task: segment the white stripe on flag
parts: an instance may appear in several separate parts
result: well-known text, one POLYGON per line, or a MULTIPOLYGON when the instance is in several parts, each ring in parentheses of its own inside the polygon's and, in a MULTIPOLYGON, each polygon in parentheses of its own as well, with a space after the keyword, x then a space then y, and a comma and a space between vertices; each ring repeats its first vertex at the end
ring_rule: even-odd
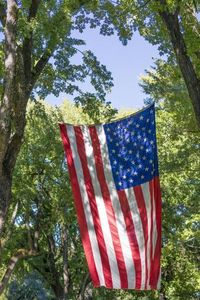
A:
POLYGON ((116 223, 118 231, 123 254, 128 276, 128 288, 131 289, 135 288, 135 274, 134 263, 132 258, 132 254, 127 234, 125 221, 121 210, 120 204, 113 177, 111 167, 109 161, 109 156, 107 146, 106 139, 103 127, 101 125, 97 126, 96 125, 96 129, 98 134, 100 144, 102 159, 104 164, 104 168, 105 176, 107 183, 112 203, 114 211, 116 218, 116 223))
POLYGON ((149 187, 149 182, 148 182, 141 185, 144 198, 145 202, 146 209, 148 222, 148 232, 147 249, 147 260, 148 272, 147 289, 150 289, 149 281, 150 277, 150 272, 151 260, 150 256, 151 248, 150 240, 151 236, 151 201, 149 187))
POLYGON ((95 194, 95 198, 99 215, 102 229, 106 247, 106 250, 108 255, 111 271, 113 286, 113 288, 120 288, 121 286, 118 267, 115 253, 111 234, 108 221, 106 210, 98 179, 95 166, 95 159, 94 159, 92 143, 88 127, 84 126, 80 126, 83 134, 85 144, 85 148, 87 156, 87 161, 90 174, 92 180, 92 184, 94 189, 95 194))
POLYGON ((155 251, 158 234, 157 231, 156 214, 155 199, 154 192, 155 194, 155 188, 153 184, 153 232, 152 236, 153 252, 153 259, 155 255, 155 251))
POLYGON ((96 267, 100 282, 100 285, 105 286, 105 282, 103 272, 101 259, 99 251, 99 249, 95 232, 94 227, 90 206, 86 189, 84 179, 82 167, 79 156, 76 143, 75 134, 73 126, 68 125, 66 126, 71 148, 76 171, 79 184, 83 203, 84 211, 85 216, 87 224, 89 236, 93 254, 96 267))
POLYGON ((141 289, 144 289, 145 287, 146 270, 145 261, 145 242, 144 237, 142 224, 139 211, 133 188, 129 188, 131 189, 126 189, 125 191, 129 204, 133 222, 134 224, 136 235, 137 241, 138 243, 141 260, 142 276, 141 285, 141 289))

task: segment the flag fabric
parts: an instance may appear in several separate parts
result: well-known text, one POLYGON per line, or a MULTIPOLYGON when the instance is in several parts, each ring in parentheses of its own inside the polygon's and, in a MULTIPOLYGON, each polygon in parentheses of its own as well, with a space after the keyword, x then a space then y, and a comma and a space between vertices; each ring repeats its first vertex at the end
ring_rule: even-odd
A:
POLYGON ((125 118, 105 124, 88 126, 84 125, 76 126, 65 124, 60 124, 60 128, 73 192, 82 241, 92 281, 95 287, 103 286, 116 289, 133 289, 140 290, 159 289, 160 285, 161 225, 161 200, 158 169, 157 149, 156 142, 155 111, 154 105, 147 106, 147 108, 125 118))

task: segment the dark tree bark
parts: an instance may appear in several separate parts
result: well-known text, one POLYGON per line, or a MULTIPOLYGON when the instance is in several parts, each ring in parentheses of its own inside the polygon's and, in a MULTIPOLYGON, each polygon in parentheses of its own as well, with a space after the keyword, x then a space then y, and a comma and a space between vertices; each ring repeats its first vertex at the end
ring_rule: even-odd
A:
MULTIPOLYGON (((12 232, 16 218, 19 206, 19 202, 17 202, 12 213, 11 219, 10 220, 9 225, 10 226, 6 227, 5 238, 1 240, 0 249, 0 250, 4 247, 6 243, 10 238, 12 234, 12 232)), ((1 252, 0 255, 1 257, 1 252)))
POLYGON ((53 290, 57 300, 64 300, 63 291, 63 287, 60 281, 61 274, 57 271, 55 260, 55 244, 54 240, 52 236, 48 236, 49 253, 49 257, 48 260, 50 273, 52 277, 51 285, 52 289, 53 290))
MULTIPOLYGON (((22 46, 17 46, 16 44, 18 11, 17 1, 13 0, 7 0, 7 8, 0 4, 0 21, 4 27, 5 39, 5 63, 4 88, 0 104, 0 239, 4 231, 4 227, 11 198, 12 176, 14 168, 20 148, 23 142, 23 137, 26 120, 26 109, 28 100, 35 84, 47 63, 52 53, 48 51, 48 55, 46 55, 46 50, 33 69, 32 64, 32 32, 30 32, 29 38, 25 38, 22 46)), ((18 261, 24 258, 35 255, 38 236, 38 232, 35 232, 34 241, 34 246, 32 250, 23 249, 19 249, 14 256, 12 256, 9 262, 5 273, 0 283, 0 295, 3 292, 9 280, 18 261)), ((40 1, 38 0, 32 0, 29 12, 28 21, 36 17, 40 1)), ((3 242, 0 246, 3 247, 3 242)))
POLYGON ((159 0, 163 6, 163 10, 159 13, 168 31, 175 55, 186 85, 189 95, 190 99, 191 99, 195 115, 198 127, 200 127, 200 80, 198 77, 194 67, 188 54, 183 34, 180 27, 179 20, 179 8, 173 13, 168 11, 167 6, 166 0, 159 0))
MULTIPOLYGON (((35 84, 47 63, 53 51, 46 50, 39 60, 34 68, 32 66, 32 33, 31 31, 29 37, 24 39, 23 45, 21 47, 16 45, 17 15, 18 11, 17 2, 14 0, 7 0, 7 7, 0 6, 0 18, 1 22, 4 26, 5 38, 5 66, 4 89, 0 105, 0 238, 2 235, 11 197, 12 175, 13 171, 20 148, 23 142, 23 137, 25 125, 26 112, 27 102, 35 84)), ((32 0, 27 21, 30 21, 36 17, 40 2, 39 0, 32 0)))
MULTIPOLYGON (((17 12, 17 3, 13 0, 7 0, 7 10, 5 18, 2 20, 5 25, 5 69, 4 86, 4 90, 0 106, 0 235, 4 225, 9 203, 11 196, 11 186, 12 182, 11 175, 11 170, 7 169, 6 160, 7 153, 10 142, 11 128, 12 108, 14 100, 14 96, 16 61, 16 34, 17 12)), ((4 12, 5 10, 1 5, 1 11, 4 12)))
POLYGON ((84 278, 81 285, 78 297, 78 300, 86 300, 85 293, 88 285, 91 281, 89 273, 87 273, 84 278))

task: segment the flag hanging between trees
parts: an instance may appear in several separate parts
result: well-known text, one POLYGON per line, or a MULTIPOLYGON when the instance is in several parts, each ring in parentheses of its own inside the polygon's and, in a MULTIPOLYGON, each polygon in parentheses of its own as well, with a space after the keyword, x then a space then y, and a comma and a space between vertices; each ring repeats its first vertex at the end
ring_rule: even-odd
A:
POLYGON ((156 140, 155 117, 155 106, 151 105, 145 109, 125 118, 106 124, 91 126, 82 125, 76 126, 65 124, 60 124, 60 128, 66 156, 82 241, 92 281, 95 287, 104 286, 108 288, 145 290, 150 289, 159 289, 160 283, 161 226, 161 199, 159 181, 156 140))

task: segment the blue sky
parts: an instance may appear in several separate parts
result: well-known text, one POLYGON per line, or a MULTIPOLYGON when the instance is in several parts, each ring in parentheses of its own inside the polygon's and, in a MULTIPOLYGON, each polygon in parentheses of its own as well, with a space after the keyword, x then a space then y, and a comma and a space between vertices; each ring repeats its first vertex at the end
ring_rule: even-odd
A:
MULTIPOLYGON (((124 108, 142 108, 145 96, 138 84, 139 78, 153 63, 153 58, 160 57, 156 46, 153 46, 146 41, 137 33, 134 34, 133 38, 126 47, 122 45, 117 36, 109 36, 109 37, 100 35, 97 29, 87 29, 82 34, 78 33, 73 34, 76 37, 85 40, 86 46, 82 47, 81 50, 90 49, 95 54, 102 64, 106 65, 108 70, 111 71, 114 79, 114 86, 112 89, 111 93, 107 94, 106 100, 111 101, 113 106, 119 109, 124 108)), ((61 94, 58 98, 51 95, 47 98, 48 102, 58 105, 65 99, 73 100, 73 96, 69 95, 61 94)), ((83 85, 84 91, 91 91, 91 87, 89 82, 87 82, 83 85)), ((81 56, 77 55, 74 59, 76 63, 79 63, 81 56)))

